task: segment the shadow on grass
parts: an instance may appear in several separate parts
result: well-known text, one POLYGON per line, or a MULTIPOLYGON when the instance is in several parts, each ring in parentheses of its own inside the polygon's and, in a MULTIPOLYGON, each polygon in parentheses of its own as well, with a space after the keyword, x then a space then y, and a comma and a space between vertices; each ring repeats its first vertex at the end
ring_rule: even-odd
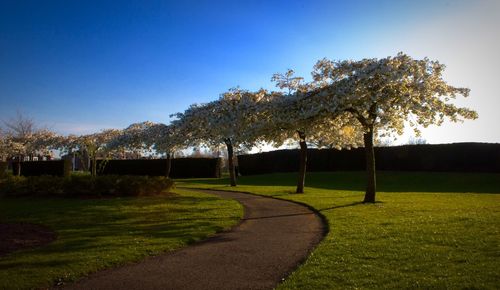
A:
POLYGON ((268 219, 275 218, 288 217, 299 216, 310 215, 314 215, 314 213, 312 212, 298 212, 300 213, 295 213, 276 215, 264 216, 247 218, 243 218, 243 220, 255 220, 268 219))
POLYGON ((206 234, 223 230, 220 221, 229 221, 234 217, 217 215, 217 197, 169 196, 166 201, 160 198, 134 198, 91 200, 87 199, 35 198, 0 198, 1 205, 2 219, 30 221, 34 218, 57 231, 58 239, 51 244, 30 250, 15 252, 4 256, 0 262, 0 270, 13 269, 21 265, 26 268, 34 268, 61 267, 67 265, 78 265, 88 263, 92 256, 98 257, 104 254, 120 255, 133 250, 135 248, 146 247, 152 251, 165 248, 162 244, 166 242, 177 241, 188 244, 195 242, 203 238, 206 234), (160 211, 154 208, 158 202, 167 202, 170 206, 160 211), (208 214, 212 209, 215 214, 208 214))
MULTIPOLYGON (((500 193, 500 173, 458 173, 436 172, 401 172, 379 171, 377 174, 377 190, 380 192, 443 192, 472 193, 500 193)), ((308 173, 306 177, 306 187, 310 187, 336 190, 361 191, 365 191, 365 173, 361 171, 353 171, 351 172, 316 172, 308 173)), ((244 186, 289 186, 294 187, 297 179, 297 173, 277 173, 273 174, 248 176, 242 176, 238 178, 238 184, 244 186)), ((184 180, 191 183, 219 185, 224 186, 228 184, 227 178, 220 179, 192 179, 184 180)), ((280 195, 287 195, 288 191, 277 194, 280 195)))
POLYGON ((342 205, 329 207, 327 208, 318 209, 319 212, 322 212, 336 209, 350 207, 358 205, 364 204, 366 203, 360 202, 353 202, 353 203, 342 205))
MULTIPOLYGON (((287 217, 298 216, 309 215, 313 215, 316 213, 312 212, 297 212, 299 213, 294 213, 278 215, 263 216, 261 217, 244 218, 243 220, 256 220, 274 218, 287 217)), ((317 211, 322 212, 336 209, 350 207, 363 204, 367 204, 366 203, 360 202, 353 202, 353 203, 325 208, 318 209, 317 211)))

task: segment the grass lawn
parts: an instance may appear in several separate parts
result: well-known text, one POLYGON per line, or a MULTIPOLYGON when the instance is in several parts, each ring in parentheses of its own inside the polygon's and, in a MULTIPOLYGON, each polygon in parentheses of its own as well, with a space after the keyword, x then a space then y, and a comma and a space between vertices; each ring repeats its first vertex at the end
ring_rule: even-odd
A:
POLYGON ((30 250, 16 252, 0 258, 0 289, 16 289, 48 287, 60 281, 72 281, 97 270, 139 260, 147 256, 154 255, 181 247, 235 225, 239 220, 243 212, 241 205, 235 201, 221 199, 212 195, 191 192, 187 190, 175 189, 176 195, 132 198, 88 199, 40 198, 0 198, 0 222, 28 222, 46 225, 57 231, 58 239, 51 244, 30 250))
POLYGON ((222 190, 238 190, 306 203, 321 212, 329 222, 329 231, 325 239, 315 250, 307 261, 280 285, 279 289, 344 289, 365 288, 484 289, 498 289, 500 282, 500 196, 500 174, 418 173, 378 172, 378 204, 363 204, 364 172, 337 172, 332 173, 311 173, 306 176, 306 194, 293 194, 296 174, 281 174, 241 177, 237 188, 229 188, 227 179, 209 180, 185 180, 180 186, 212 188, 222 190))

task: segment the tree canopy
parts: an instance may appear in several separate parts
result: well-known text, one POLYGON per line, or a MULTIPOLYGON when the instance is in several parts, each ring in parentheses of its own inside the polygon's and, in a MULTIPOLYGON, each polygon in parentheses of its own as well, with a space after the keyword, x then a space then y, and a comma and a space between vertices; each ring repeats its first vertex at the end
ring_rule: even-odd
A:
POLYGON ((0 133, 0 151, 7 156, 28 154, 54 148, 70 151, 84 151, 95 161, 97 155, 108 155, 119 150, 142 153, 149 152, 170 155, 173 151, 191 146, 217 148, 224 143, 228 152, 231 185, 236 185, 233 158, 234 150, 249 148, 264 143, 278 146, 294 140, 299 142, 301 153, 297 192, 303 192, 307 157, 307 143, 320 147, 344 149, 364 145, 366 153, 367 185, 365 202, 374 202, 376 189, 374 145, 374 138, 402 134, 406 126, 413 128, 418 136, 422 128, 432 125, 441 125, 445 119, 455 122, 477 118, 477 113, 470 109, 457 106, 453 101, 460 96, 467 97, 470 89, 451 86, 443 78, 444 64, 427 59, 415 59, 403 53, 397 55, 379 59, 373 58, 358 60, 320 60, 313 66, 312 81, 305 83, 304 78, 295 76, 293 70, 274 74, 271 79, 281 91, 270 91, 262 89, 255 91, 233 88, 220 95, 218 99, 204 104, 193 104, 183 112, 170 115, 176 118, 168 125, 149 121, 133 124, 123 130, 110 129, 98 133, 78 136, 59 136, 48 130, 37 129, 33 121, 18 114, 17 118, 5 123, 9 131, 0 133))
POLYGON ((457 106, 450 101, 459 96, 467 97, 470 89, 451 86, 443 78, 442 73, 446 66, 436 61, 432 61, 426 58, 417 60, 403 53, 399 53, 395 56, 378 59, 363 59, 359 61, 345 60, 341 61, 321 60, 315 65, 314 79, 324 86, 319 90, 327 93, 327 98, 336 99, 335 103, 345 111, 350 113, 357 119, 364 130, 364 142, 367 158, 367 186, 365 198, 365 202, 375 202, 376 181, 375 176, 375 159, 373 151, 373 139, 375 134, 383 135, 402 134, 407 123, 419 134, 421 127, 426 127, 432 124, 439 125, 447 118, 453 122, 477 118, 477 113, 470 109, 457 106))

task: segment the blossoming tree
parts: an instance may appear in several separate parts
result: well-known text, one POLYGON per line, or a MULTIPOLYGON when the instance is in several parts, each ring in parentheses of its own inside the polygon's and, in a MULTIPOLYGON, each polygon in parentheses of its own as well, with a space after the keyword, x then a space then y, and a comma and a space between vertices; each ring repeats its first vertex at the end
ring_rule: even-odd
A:
POLYGON ((357 147, 359 133, 350 114, 338 110, 331 102, 326 104, 329 99, 325 98, 325 93, 318 91, 318 84, 314 82, 303 84, 302 78, 293 76, 293 70, 289 70, 284 74, 275 74, 272 79, 280 89, 288 90, 287 94, 276 92, 269 94, 268 102, 259 103, 258 123, 254 127, 258 131, 253 135, 258 135, 263 141, 279 146, 290 140, 298 140, 300 148, 299 171, 296 193, 303 193, 304 191, 307 162, 307 143, 310 142, 318 145, 327 144, 339 149, 344 148, 357 147))
POLYGON ((115 136, 109 140, 108 147, 112 152, 116 154, 118 158, 123 158, 123 154, 132 154, 138 156, 142 156, 148 153, 154 153, 152 148, 155 141, 148 137, 147 131, 156 124, 149 121, 134 123, 130 125, 126 128, 122 130, 115 136))
POLYGON ((39 129, 32 132, 25 132, 22 134, 15 134, 14 132, 6 133, 0 142, 0 146, 2 147, 2 154, 7 158, 15 158, 17 162, 16 171, 17 169, 16 175, 21 175, 21 163, 27 155, 31 161, 34 156, 47 156, 51 155, 51 149, 57 149, 53 146, 54 142, 58 135, 49 130, 43 129, 39 129))
POLYGON ((153 144, 153 150, 160 154, 165 154, 167 161, 167 165, 166 176, 169 177, 171 169, 171 161, 174 156, 174 152, 179 149, 185 146, 185 141, 182 135, 179 134, 178 129, 174 121, 171 125, 166 125, 161 123, 157 123, 152 126, 144 133, 148 136, 144 139, 149 140, 150 144, 153 144))
POLYGON ((131 125, 125 129, 115 138, 111 142, 111 147, 118 149, 122 149, 137 152, 147 152, 151 154, 166 154, 167 163, 166 176, 169 177, 171 169, 171 160, 173 156, 173 152, 183 145, 184 141, 180 139, 173 125, 167 125, 160 123, 146 122, 136 123, 131 125))
MULTIPOLYGON (((120 130, 114 129, 108 129, 97 133, 78 136, 72 135, 58 138, 54 146, 66 153, 76 152, 85 153, 91 161, 91 176, 97 176, 97 156, 107 157, 116 147, 111 146, 111 141, 115 138, 120 135, 120 130)), ((88 166, 85 163, 84 161, 84 166, 88 166)))
POLYGON ((216 147, 222 143, 226 145, 228 156, 228 164, 230 176, 230 182, 231 186, 236 186, 236 176, 234 166, 234 149, 241 146, 252 147, 257 137, 251 134, 255 131, 249 129, 256 121, 256 105, 259 101, 267 96, 266 91, 262 90, 256 92, 252 92, 236 88, 230 90, 222 95, 218 100, 202 105, 193 105, 183 113, 174 114, 178 118, 173 123, 178 129, 179 135, 184 137, 187 145, 195 146, 202 144, 212 147, 216 147))
POLYGON ((7 140, 7 135, 0 127, 0 162, 6 160, 8 157, 7 151, 9 150, 8 143, 7 144, 8 138, 7 140))
POLYGON ((386 135, 402 134, 406 123, 413 128, 418 136, 420 127, 426 127, 432 124, 441 125, 446 118, 454 122, 477 118, 477 113, 470 109, 457 106, 450 101, 459 96, 467 97, 470 89, 454 87, 450 85, 443 79, 442 74, 445 66, 437 61, 432 61, 426 58, 419 60, 413 58, 401 52, 395 56, 378 59, 363 59, 359 61, 346 60, 340 61, 320 60, 315 67, 314 77, 319 82, 326 83, 323 91, 328 91, 338 99, 343 110, 351 113, 358 121, 364 129, 363 139, 366 153, 367 186, 363 202, 375 202, 376 189, 375 160, 373 145, 374 134, 386 135))

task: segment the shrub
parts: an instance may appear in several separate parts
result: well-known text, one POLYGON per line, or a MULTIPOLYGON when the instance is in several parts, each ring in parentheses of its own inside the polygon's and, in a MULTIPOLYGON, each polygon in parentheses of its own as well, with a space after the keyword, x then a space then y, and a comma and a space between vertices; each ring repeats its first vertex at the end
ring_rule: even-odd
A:
POLYGON ((4 177, 6 178, 0 179, 0 194, 5 195, 3 194, 16 195, 23 195, 27 192, 29 192, 27 177, 19 176, 8 175, 4 177))
POLYGON ((96 195, 101 195, 94 191, 95 180, 89 175, 77 174, 79 175, 73 175, 65 180, 64 189, 64 194, 68 196, 96 195))
POLYGON ((40 176, 32 176, 26 177, 25 181, 27 184, 26 188, 27 190, 26 195, 30 195, 30 193, 34 195, 60 195, 64 193, 64 187, 65 179, 61 177, 56 177, 45 175, 40 176))
POLYGON ((88 175, 76 175, 69 177, 43 176, 20 177, 16 176, 8 176, 0 181, 0 195, 13 196, 45 196, 49 195, 66 196, 132 196, 155 195, 168 192, 174 185, 172 180, 165 177, 131 176, 122 176, 112 175, 92 177, 88 175))

